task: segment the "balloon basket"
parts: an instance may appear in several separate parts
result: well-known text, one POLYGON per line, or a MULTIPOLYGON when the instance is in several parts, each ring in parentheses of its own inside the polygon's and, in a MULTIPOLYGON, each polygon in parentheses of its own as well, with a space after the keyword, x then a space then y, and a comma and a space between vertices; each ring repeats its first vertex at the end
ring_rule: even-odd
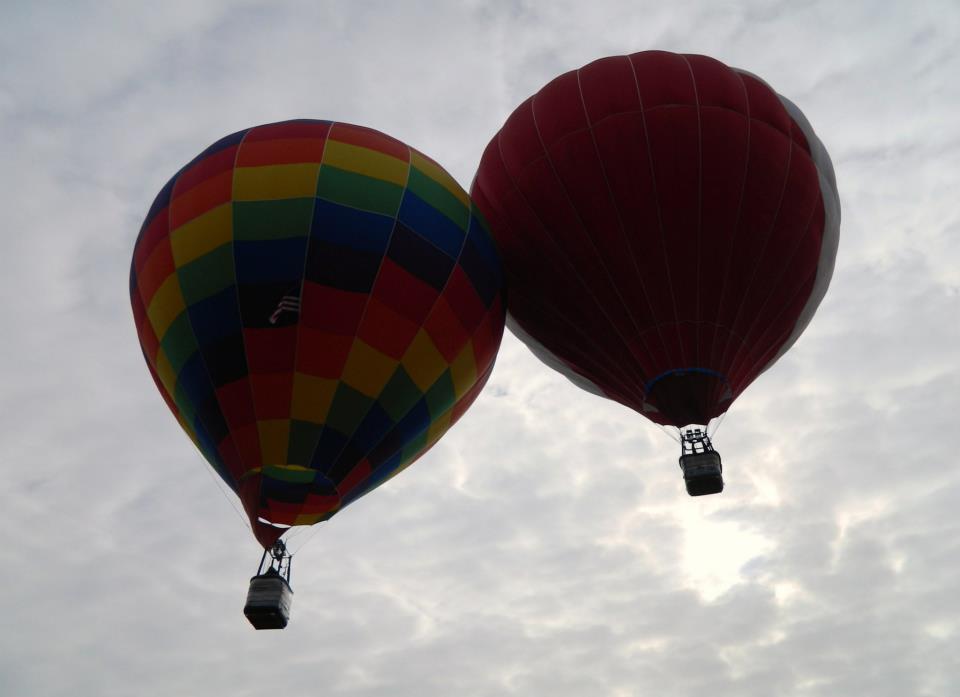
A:
POLYGON ((691 496, 699 496, 719 493, 723 491, 724 483, 722 476, 722 463, 719 453, 714 450, 705 429, 693 428, 688 430, 681 430, 681 442, 682 452, 679 462, 683 474, 687 492, 691 496))
POLYGON ((278 540, 271 550, 264 552, 257 574, 251 578, 244 610, 244 614, 255 629, 284 629, 289 621, 293 592, 289 582, 291 558, 282 541, 278 540))

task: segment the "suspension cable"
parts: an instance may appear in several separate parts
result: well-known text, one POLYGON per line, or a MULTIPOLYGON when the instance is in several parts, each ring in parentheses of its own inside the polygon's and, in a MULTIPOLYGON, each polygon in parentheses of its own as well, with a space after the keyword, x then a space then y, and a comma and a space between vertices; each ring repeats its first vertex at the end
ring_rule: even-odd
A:
POLYGON ((222 480, 212 472, 210 467, 204 466, 203 468, 214 481, 217 487, 233 509, 242 522, 243 526, 247 529, 248 532, 253 532, 249 521, 245 515, 240 511, 233 499, 233 498, 228 495, 224 487, 222 480))

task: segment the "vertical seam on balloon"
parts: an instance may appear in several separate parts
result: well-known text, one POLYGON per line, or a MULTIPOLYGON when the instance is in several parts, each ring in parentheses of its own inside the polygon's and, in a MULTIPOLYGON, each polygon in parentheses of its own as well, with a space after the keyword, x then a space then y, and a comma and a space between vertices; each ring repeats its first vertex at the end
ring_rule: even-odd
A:
MULTIPOLYGON (((237 164, 240 152, 246 139, 256 128, 250 128, 244 134, 237 146, 231 173, 232 177, 231 186, 231 259, 234 265, 234 287, 240 324, 239 331, 244 354, 244 360, 246 368, 246 382, 250 397, 250 402, 254 416, 254 428, 257 438, 261 471, 256 493, 257 514, 259 519, 260 508, 259 504, 264 474, 262 470, 264 463, 263 445, 260 439, 259 420, 257 413, 257 404, 252 384, 252 376, 245 339, 242 307, 239 289, 239 278, 237 273, 236 256, 236 218, 234 214, 234 199, 235 191, 234 184, 237 173, 237 164)), ((255 521, 251 521, 251 525, 255 525, 255 521)))
MULTIPOLYGON (((423 325, 432 314, 448 286, 455 272, 460 266, 460 261, 467 242, 474 219, 472 198, 470 198, 469 218, 467 231, 465 231, 461 245, 456 258, 444 286, 439 292, 436 298, 425 316, 420 328, 422 331, 423 325)), ((367 458, 397 427, 402 419, 414 409, 421 400, 418 400, 408 408, 394 423, 393 427, 388 431, 370 448, 365 452, 358 462, 354 464, 348 472, 348 474, 363 460, 367 458)), ((455 407, 460 401, 455 399, 454 402, 450 407, 437 417, 431 418, 430 422, 424 430, 417 433, 414 437, 418 437, 422 432, 429 431, 430 426, 439 418, 455 407)), ((368 476, 357 482, 356 486, 360 486, 363 482, 374 476, 376 471, 371 465, 371 470, 368 476)), ((425 448, 413 456, 414 459, 426 452, 430 448, 425 448)), ((469 342, 470 344, 474 336, 469 336, 467 340, 461 348, 461 352, 469 342)), ((437 384, 435 380, 427 391, 437 384)), ((488 369, 492 371, 493 365, 493 361, 488 369)), ((441 375, 437 380, 441 379, 444 373, 441 373, 441 375)), ((487 308, 488 315, 491 308, 487 308)), ((352 497, 351 500, 354 500, 358 497, 352 497)), ((478 382, 481 376, 477 376, 478 382)), ((402 470, 398 467, 397 472, 402 470)), ((413 458, 410 462, 412 465, 413 458)))
MULTIPOLYGON (((622 384, 635 384, 635 380, 628 374, 617 371, 618 363, 601 347, 593 341, 589 335, 581 332, 573 321, 567 317, 554 305, 543 301, 535 302, 530 296, 519 291, 512 281, 517 275, 505 272, 506 280, 511 297, 522 297, 541 311, 546 311, 554 316, 566 327, 571 328, 581 341, 578 345, 606 359, 606 365, 614 367, 608 370, 601 368, 593 372, 605 377, 611 382, 622 384)), ((553 361, 565 367, 550 366, 576 384, 575 380, 568 375, 566 370, 592 385, 598 395, 612 398, 608 390, 600 386, 600 382, 575 369, 571 363, 536 339, 533 335, 528 333, 540 351, 550 356, 553 361)), ((616 400, 628 406, 635 403, 639 407, 642 403, 642 396, 628 389, 624 394, 636 396, 637 400, 616 400)), ((528 346, 533 353, 537 356, 537 349, 528 346)), ((545 363, 550 364, 538 355, 537 357, 545 363)), ((520 323, 513 317, 514 322, 520 323)))
MULTIPOLYGON (((394 225, 391 229, 391 233, 388 239, 384 254, 379 267, 363 310, 358 325, 358 329, 363 320, 371 298, 372 298, 373 289, 376 285, 376 281, 382 268, 384 260, 387 258, 387 252, 389 249, 391 241, 393 237, 393 232, 398 222, 399 217, 399 213, 402 207, 403 200, 407 193, 409 185, 410 172, 413 168, 413 163, 412 150, 408 145, 404 144, 408 152, 408 164, 407 181, 404 187, 403 195, 401 196, 401 200, 394 218, 394 225)), ((427 313, 424 318, 424 322, 430 316, 437 305, 452 277, 454 272, 458 266, 460 259, 465 248, 469 231, 469 222, 468 224, 468 230, 464 233, 458 253, 444 286, 438 293, 427 313)), ((347 435, 347 440, 331 461, 325 474, 329 474, 329 469, 336 465, 340 457, 365 419, 377 402, 375 398, 371 407, 358 422, 351 434, 347 435)), ((338 495, 342 497, 338 483, 333 483, 338 495)), ((404 416, 412 410, 416 406, 415 402, 404 414, 404 416)), ((319 437, 313 453, 316 454, 316 449, 319 445, 319 437)), ((372 449, 364 454, 365 458, 372 449)), ((418 330, 418 332, 422 330, 422 323, 418 330)), ((472 204, 469 212, 472 214, 472 204)), ((397 369, 401 367, 399 361, 397 369)), ((354 463, 354 468, 359 462, 354 463)), ((357 340, 356 334, 353 340, 357 340)), ((310 457, 312 462, 313 456, 310 457)), ((425 240, 431 244, 429 240, 425 240)), ((352 471, 352 467, 349 471, 352 471)))
MULTIPOLYGON (((741 316, 752 286, 756 278, 769 242, 773 235, 778 223, 780 213, 789 183, 793 157, 794 141, 788 137, 789 145, 788 157, 785 169, 783 182, 776 210, 769 227, 767 235, 759 252, 755 267, 741 299, 740 306, 733 320, 733 327, 736 327, 741 316)), ((725 364, 729 350, 729 341, 720 362, 725 364)), ((734 350, 734 358, 738 355, 745 344, 734 350)), ((742 332, 745 342, 749 332, 742 332)))
MULTIPOLYGON (((643 277, 640 271, 632 244, 623 221, 623 217, 612 189, 604 163, 601 157, 594 129, 585 101, 580 78, 580 70, 577 70, 577 81, 581 102, 596 156, 610 200, 613 209, 616 215, 621 234, 628 250, 640 287, 649 310, 651 319, 655 318, 653 307, 649 297, 643 277)), ((618 292, 621 301, 637 332, 637 338, 646 347, 647 343, 639 326, 630 309, 628 304, 618 292)), ((659 327, 654 323, 657 333, 666 354, 666 345, 659 327)), ((648 377, 645 372, 641 370, 641 376, 645 382, 648 377)), ((621 57, 629 64, 629 59, 626 55, 621 57)))
MULTIPOLYGON (((288 433, 287 456, 288 463, 290 458, 290 439, 293 427, 293 408, 297 369, 300 347, 302 319, 306 314, 306 300, 304 292, 310 247, 313 241, 313 228, 317 207, 319 179, 323 165, 323 159, 336 121, 331 121, 325 137, 323 147, 320 154, 313 191, 313 203, 309 227, 307 231, 307 241, 305 246, 303 267, 301 272, 299 298, 300 296, 300 305, 297 320, 293 362, 292 367, 290 405, 288 412, 288 419, 291 431, 288 433)), ((314 469, 314 484, 320 472, 314 469)), ((333 484, 339 500, 341 496, 337 486, 333 484)), ((325 422, 320 428, 321 435, 325 426, 325 422)), ((310 469, 310 461, 304 465, 310 469)), ((300 509, 304 510, 302 505, 306 500, 305 496, 300 509)))
POLYGON ((646 122, 645 110, 636 67, 631 59, 630 64, 634 79, 640 106, 641 122, 647 147, 647 156, 657 213, 658 225, 660 229, 664 264, 674 312, 675 325, 677 329, 678 342, 680 349, 681 364, 686 363, 683 351, 679 317, 673 286, 672 277, 666 246, 666 232, 664 226, 657 185, 649 132, 646 122))
MULTIPOLYGON (((374 486, 368 489, 364 489, 363 485, 375 476, 379 471, 372 468, 369 474, 365 477, 357 482, 353 488, 346 495, 347 503, 354 501, 377 488, 381 485, 407 468, 432 448, 433 443, 430 446, 415 453, 409 460, 406 465, 401 464, 386 478, 374 486)), ((489 378, 492 373, 495 361, 482 374, 477 376, 477 379, 474 385, 484 382, 489 378)), ((393 433, 395 429, 391 429, 364 455, 364 459, 393 433)), ((453 411, 460 402, 458 400, 436 418, 439 418, 453 411)), ((428 431, 433 421, 425 428, 413 435, 416 438, 428 431)), ((480 397, 478 393, 474 398, 480 397)), ((408 410, 404 415, 410 411, 408 410)))
MULTIPOLYGON (((609 379, 613 378, 614 384, 621 385, 620 389, 615 390, 601 388, 599 383, 594 379, 581 373, 572 371, 595 386, 607 397, 627 406, 635 405, 637 410, 642 407, 644 393, 636 388, 636 384, 629 376, 600 370, 595 372, 609 379), (625 401, 611 395, 611 391, 629 399, 625 401)), ((589 348, 592 344, 589 335, 583 333, 572 320, 565 316, 551 304, 534 300, 531 296, 516 290, 511 290, 512 294, 523 298, 529 304, 556 317, 559 322, 567 327, 571 333, 579 336, 583 341, 578 345, 589 348)), ((564 365, 569 365, 565 361, 541 344, 538 345, 564 365)))
MULTIPOLYGON (((741 382, 747 384, 764 372, 770 361, 777 357, 777 354, 784 343, 788 340, 795 327, 791 326, 777 335, 776 340, 771 342, 770 346, 751 364, 751 372, 745 373, 744 378, 741 382), (756 370, 757 366, 765 366, 760 370, 756 370)), ((817 272, 815 267, 797 287, 786 303, 785 308, 802 291, 804 287, 811 279, 815 280, 817 272)), ((774 320, 782 314, 783 309, 774 316, 774 320)), ((767 333, 765 332, 761 337, 767 333)))
MULTIPOLYGON (((387 239, 381 259, 376 272, 371 282, 370 288, 358 321, 356 331, 353 337, 353 343, 358 340, 357 333, 361 326, 375 289, 379 275, 382 269, 390 247, 399 217, 399 213, 402 207, 407 188, 409 184, 410 174, 412 167, 412 156, 410 147, 404 143, 400 143, 407 149, 408 160, 407 165, 407 176, 401 196, 395 213, 393 217, 393 224, 387 239)), ((342 447, 337 454, 322 472, 324 475, 328 475, 330 468, 349 443, 353 434, 350 434, 342 447)), ((314 460, 323 432, 326 428, 326 420, 322 428, 310 457, 310 464, 314 460)), ((343 382, 343 374, 346 364, 341 367, 340 375, 337 379, 337 390, 343 382)), ((353 349, 353 344, 351 344, 351 348, 347 355, 347 361, 349 361, 349 356, 353 349)), ((339 488, 334 482, 334 486, 337 491, 339 497, 339 488)), ((384 135, 392 140, 397 140, 385 134, 384 135)), ((330 134, 332 137, 333 129, 331 126, 330 134)), ((336 398, 336 390, 332 399, 336 398)), ((357 424, 358 428, 363 419, 357 424)), ((364 414, 364 419, 369 411, 364 414)))
MULTIPOLYGON (((148 325, 151 332, 153 332, 157 340, 157 357, 162 349, 160 345, 162 337, 156 336, 156 332, 151 321, 147 313, 148 303, 138 274, 136 286, 136 291, 144 310, 144 324, 148 325)), ((141 341, 141 349, 148 364, 155 373, 157 369, 156 365, 157 359, 155 358, 152 364, 144 349, 141 341)), ((173 183, 171 183, 171 199, 174 185, 175 185, 175 180, 179 178, 181 172, 178 172, 173 179, 173 183)), ((166 237, 168 240, 170 235, 169 222, 169 210, 168 211, 168 223, 166 237)), ((165 393, 166 389, 159 380, 159 373, 157 373, 158 383, 165 393)), ((142 230, 134 247, 136 252, 136 244, 138 244, 143 233, 142 230)), ((167 393, 169 395, 171 403, 176 404, 173 400, 174 396, 173 394, 167 393)), ((177 411, 174 415, 179 417, 180 413, 179 407, 177 407, 177 411)), ((177 271, 174 260, 174 275, 177 271)), ((169 202, 165 208, 169 209, 169 202)), ((137 327, 139 336, 140 327, 137 327)), ((171 257, 172 255, 172 247, 171 249, 171 257)), ((184 311, 188 311, 186 307, 184 311)))
MULTIPOLYGON (((686 55, 678 54, 685 63, 689 72, 694 93, 698 131, 698 180, 697 193, 698 197, 697 210, 696 265, 695 275, 696 289, 695 294, 696 302, 695 307, 694 330, 695 334, 694 345, 694 366, 701 366, 700 345, 701 299, 701 271, 703 198, 702 194, 703 156, 702 112, 696 78, 689 60, 686 55)), ((706 402, 709 398, 709 394, 704 394, 706 402)))
MULTIPOLYGON (((810 234, 821 197, 818 189, 817 195, 813 199, 810 212, 807 218, 803 233, 797 236, 794 246, 776 281, 771 285, 769 294, 757 310, 757 314, 743 334, 744 340, 731 358, 729 364, 732 373, 744 351, 751 333, 759 320, 760 316, 774 294, 776 288, 791 266, 792 261, 800 249, 805 238, 810 234)), ((790 327, 790 334, 796 325, 795 321, 790 327)), ((782 310, 773 317, 778 317, 782 314, 782 310)), ((751 371, 758 366, 752 365, 751 371)), ((763 336, 767 332, 764 332, 759 336, 763 336)), ((749 358, 749 351, 745 355, 749 358)), ((817 271, 816 265, 813 272, 817 271)))
MULTIPOLYGON (((576 73, 578 92, 582 109, 587 125, 587 129, 594 147, 594 151, 612 207, 617 217, 618 226, 626 239, 623 223, 615 203, 615 199, 601 157, 586 105, 581 82, 581 69, 577 69, 576 73)), ((624 299, 614 277, 607 266, 599 248, 594 245, 597 255, 610 281, 612 287, 636 332, 636 337, 642 341, 640 328, 630 309, 629 305, 624 299)), ((572 207, 576 210, 566 188, 561 181, 561 186, 564 190, 572 207)), ((627 345, 628 354, 632 356, 629 345, 627 345)), ((587 229, 585 223, 581 220, 585 231, 587 229)), ((642 370, 640 377, 644 377, 642 370)))
MULTIPOLYGON (((743 174, 735 221, 733 231, 728 248, 724 273, 718 304, 718 314, 723 311, 731 271, 736 240, 740 230, 747 180, 750 168, 752 136, 752 119, 749 93, 741 73, 731 69, 741 84, 746 108, 745 120, 746 126, 745 153, 743 174)), ((730 339, 734 334, 735 326, 723 327, 717 324, 725 330, 727 335, 723 341, 723 348, 719 358, 715 357, 719 342, 715 340, 711 350, 710 361, 712 365, 722 368, 721 360, 727 351, 730 339)))
MULTIPOLYGON (((558 257, 570 270, 572 277, 576 278, 583 290, 585 295, 591 299, 600 313, 609 319, 602 305, 567 256, 562 253, 562 249, 550 232, 549 228, 545 225, 538 212, 530 203, 526 196, 520 188, 506 165, 502 150, 502 141, 499 134, 497 136, 498 154, 503 165, 504 171, 509 179, 515 192, 520 196, 527 208, 537 220, 547 239, 551 241, 559 253, 558 257)), ((590 342, 596 351, 610 359, 608 352, 595 342, 590 342)), ((562 317, 561 312, 553 306, 554 313, 562 317)), ((600 370, 601 374, 610 374, 605 370, 600 370)), ((532 111, 533 98, 530 99, 530 107, 532 111)), ((641 407, 642 401, 636 406, 641 407)), ((602 390, 601 385, 596 386, 602 390)), ((616 364, 611 359, 611 364, 616 364)))
MULTIPOLYGON (((502 150, 500 133, 496 137, 497 145, 497 153, 505 175, 509 180, 512 188, 539 224, 548 239, 559 252, 560 248, 537 212, 520 189, 506 165, 502 150)), ((575 279, 583 290, 585 296, 590 298, 600 313, 604 314, 601 305, 565 254, 558 254, 557 258, 569 271, 571 277, 575 279)), ((596 354, 603 356, 611 366, 618 366, 618 364, 603 347, 584 334, 584 346, 592 348, 596 354)), ((598 391, 605 394, 607 392, 600 385, 582 375, 556 353, 541 343, 543 349, 571 371, 594 384, 598 391)), ((567 325, 575 326, 574 322, 568 318, 554 305, 544 302, 540 306, 548 309, 567 325)), ((597 373, 613 379, 624 378, 625 383, 633 380, 628 373, 621 373, 600 369, 597 373)), ((521 235, 511 235, 518 244, 527 246, 521 235)), ((484 195, 491 206, 495 206, 496 196, 484 195)), ((501 215, 501 220, 509 229, 508 216, 501 215)), ((478 178, 476 187, 482 192, 484 187, 478 178)), ((506 276, 512 276, 505 264, 504 271, 506 276)), ((637 402, 638 408, 642 403, 642 396, 637 402)), ((517 290, 513 289, 510 293, 517 295, 517 290)))
MULTIPOLYGON (((531 101, 531 114, 534 127, 538 137, 545 160, 553 173, 554 177, 581 227, 585 234, 589 232, 580 213, 570 197, 569 192, 560 177, 547 149, 537 122, 535 105, 537 94, 531 101)), ((616 297, 620 299, 621 304, 624 304, 615 283, 600 254, 590 234, 583 235, 589 242, 605 274, 616 297)), ((604 310, 604 315, 608 318, 611 326, 625 348, 627 356, 632 356, 629 343, 611 317, 604 310)), ((640 385, 644 384, 640 375, 640 385)), ((562 249, 558 243, 557 248, 562 249)), ((577 73, 579 77, 579 69, 577 73)))
MULTIPOLYGON (((172 231, 172 217, 169 213, 169 208, 173 201, 173 193, 176 189, 176 184, 184 170, 182 170, 176 176, 170 192, 170 200, 167 205, 168 210, 167 223, 167 229, 162 241, 157 245, 161 244, 165 245, 169 248, 173 265, 173 272, 169 275, 176 279, 177 288, 184 305, 183 312, 187 317, 191 332, 194 338, 194 343, 203 365, 206 376, 211 388, 211 392, 219 404, 215 390, 212 377, 202 352, 202 348, 197 338, 190 319, 189 310, 180 281, 179 272, 179 268, 176 264, 173 254, 171 235, 172 231)), ((188 422, 192 431, 194 432, 193 440, 195 445, 205 459, 208 459, 200 444, 200 440, 196 427, 193 422, 188 422)), ((173 392, 169 394, 171 403, 176 404, 176 386, 180 378, 180 371, 178 371, 173 384, 173 392)), ((158 347, 157 355, 159 357, 161 350, 166 356, 166 351, 161 344, 163 337, 157 335, 158 347)), ((175 416, 179 416, 182 421, 187 422, 187 420, 178 404, 175 416)), ((195 411, 193 419, 198 421, 200 404, 195 404, 195 411)), ((210 454, 215 457, 220 454, 216 451, 210 454)), ((216 470, 216 465, 212 462, 209 464, 216 470)), ((225 469, 224 474, 230 473, 225 469)), ((161 388, 165 389, 161 382, 161 388)), ((203 428, 207 429, 205 423, 203 428)), ((141 298, 144 296, 141 291, 141 298)), ((154 368, 155 373, 158 370, 154 368)), ((159 371, 157 375, 159 378, 159 371)))
POLYGON ((779 359, 797 340, 811 320, 816 309, 823 300, 831 279, 835 263, 836 251, 839 239, 839 226, 840 218, 839 199, 832 164, 824 146, 799 108, 788 99, 778 94, 777 96, 791 118, 794 126, 798 127, 807 143, 807 151, 813 161, 817 174, 817 181, 824 209, 824 221, 821 237, 821 242, 814 285, 804 306, 800 312, 792 333, 783 343, 775 356, 762 372, 779 359))
MULTIPOLYGON (((174 259, 174 268, 173 275, 176 279, 179 291, 184 301, 184 313, 186 314, 191 333, 193 335, 194 343, 197 349, 197 353, 204 367, 204 370, 211 388, 211 393, 218 406, 220 411, 220 415, 223 420, 227 430, 228 435, 232 437, 232 429, 226 418, 221 404, 219 395, 217 395, 216 388, 210 368, 203 353, 203 348, 199 340, 190 315, 189 308, 186 303, 186 299, 183 295, 182 287, 180 285, 179 269, 174 259)), ((180 177, 187 168, 185 166, 177 175, 171 187, 170 194, 170 199, 167 205, 168 212, 167 229, 164 239, 165 243, 170 245, 171 249, 171 258, 172 256, 172 243, 171 238, 173 217, 169 214, 170 206, 172 205, 174 196, 173 195, 180 177)), ((235 482, 226 482, 235 493, 239 496, 239 479, 235 482)), ((231 206, 232 204, 232 197, 233 187, 231 181, 231 206)), ((246 464, 241 457, 241 464, 246 464)), ((170 394, 172 401, 175 395, 170 394)), ((236 150, 239 152, 239 142, 236 150)), ((231 168, 231 178, 233 175, 233 171, 231 168)), ((231 227, 233 218, 231 214, 231 227)), ((219 447, 219 444, 215 444, 215 447, 219 447)), ((198 408, 202 405, 196 405, 198 408)), ((233 277, 236 278, 235 272, 233 277)), ((247 136, 245 132, 244 138, 247 136)), ((161 339, 158 336, 158 341, 161 339)), ((218 451, 216 454, 219 455, 218 451)), ((251 400, 252 403, 252 395, 251 400)), ((239 447, 238 452, 239 455, 239 447)))
MULTIPOLYGON (((437 306, 444 292, 448 286, 455 272, 459 266, 461 257, 466 246, 468 235, 469 235, 470 223, 468 223, 468 229, 464 233, 459 250, 447 279, 444 284, 443 288, 438 293, 432 304, 422 320, 421 324, 418 328, 418 333, 421 331, 425 331, 423 326, 432 314, 434 310, 437 306)), ((422 396, 420 401, 419 399, 405 411, 398 421, 396 421, 394 425, 398 425, 400 420, 412 411, 423 398, 422 396)), ((368 410, 362 419, 358 423, 354 430, 350 435, 351 441, 357 430, 361 426, 363 421, 370 412, 370 410, 368 410)), ((382 440, 382 439, 372 448, 363 454, 365 455, 356 463, 351 468, 348 472, 352 470, 357 464, 368 456, 382 440)), ((333 460, 331 467, 339 462, 339 458, 346 446, 346 443, 344 446, 333 460)), ((423 393, 423 395, 436 384, 436 379, 423 393)), ((407 350, 409 347, 415 339, 416 334, 409 345, 407 345, 407 350)), ((398 369, 402 368, 402 363, 398 363, 398 369)), ((441 373, 437 380, 441 379, 444 373, 441 373)), ((422 237, 415 230, 414 232, 418 237, 422 237)), ((470 211, 472 221, 472 205, 470 211)), ((392 428, 384 437, 392 432, 392 428)), ((412 155, 410 166, 412 169, 412 155)), ((374 399, 374 404, 376 404, 378 400, 374 399)), ((373 473, 373 469, 371 467, 371 477, 373 473)), ((472 335, 468 340, 468 342, 472 339, 472 335)), ((433 419, 431 419, 431 424, 433 423, 433 419)), ((406 188, 404 194, 406 196, 406 188)), ((429 239, 425 241, 429 243, 429 239)), ((449 363, 447 368, 449 371, 449 363)), ((386 258, 386 253, 383 257, 386 258)), ((408 175, 408 181, 409 179, 409 173, 408 175)), ((427 428, 429 429, 429 424, 427 428)))
MULTIPOLYGON (((195 331, 189 312, 189 308, 186 304, 186 299, 183 295, 182 288, 180 285, 179 268, 174 261, 174 274, 177 278, 178 287, 180 287, 181 297, 184 299, 184 311, 187 315, 188 321, 200 359, 204 366, 205 371, 211 387, 211 392, 219 407, 220 401, 219 397, 216 393, 216 388, 210 368, 203 353, 203 349, 195 331)), ((172 223, 172 216, 168 215, 167 232, 165 239, 171 246, 171 254, 172 252, 172 241, 169 239, 173 231, 171 227, 172 223)), ((177 180, 171 188, 171 196, 170 203, 172 204, 173 198, 173 194, 180 177, 187 168, 185 168, 177 175, 177 180)), ((225 415, 223 414, 222 407, 220 407, 221 415, 228 430, 228 434, 232 436, 232 430, 227 422, 225 415)), ((233 186, 231 181, 231 203, 232 197, 233 186)), ((231 179, 233 175, 233 170, 231 167, 231 179)), ((231 216, 231 227, 232 225, 232 214, 231 216)), ((245 132, 244 137, 247 136, 245 132)), ((239 152, 239 143, 238 150, 239 152)))
MULTIPOLYGON (((792 332, 793 328, 792 326, 777 334, 775 340, 771 342, 770 346, 760 354, 756 360, 750 365, 754 368, 758 365, 766 366, 768 361, 775 357, 781 346, 789 337, 792 332)), ((803 282, 799 284, 788 300, 788 304, 802 291, 804 286, 816 275, 816 268, 808 273, 803 282)), ((749 385, 754 380, 765 371, 765 368, 756 372, 744 372, 744 377, 740 382, 745 385, 749 385)), ((775 317, 779 317, 783 312, 779 312, 775 317)), ((768 333, 766 331, 761 337, 768 333)))

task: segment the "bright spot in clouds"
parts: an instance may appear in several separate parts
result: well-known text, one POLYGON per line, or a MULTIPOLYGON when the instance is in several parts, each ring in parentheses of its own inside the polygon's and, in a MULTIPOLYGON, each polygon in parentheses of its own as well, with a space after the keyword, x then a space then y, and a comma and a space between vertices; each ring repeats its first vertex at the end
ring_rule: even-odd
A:
POLYGON ((703 507, 688 507, 681 516, 684 533, 683 556, 683 572, 686 585, 695 590, 705 602, 713 601, 744 578, 744 568, 752 561, 761 557, 776 545, 772 540, 735 522, 729 521, 718 521, 705 514, 703 507))

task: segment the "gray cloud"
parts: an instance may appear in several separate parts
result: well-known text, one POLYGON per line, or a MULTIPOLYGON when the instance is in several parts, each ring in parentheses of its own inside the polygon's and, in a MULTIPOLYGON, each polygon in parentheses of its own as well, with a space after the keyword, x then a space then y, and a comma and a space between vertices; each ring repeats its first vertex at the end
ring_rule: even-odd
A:
POLYGON ((338 695, 733 695, 946 697, 957 683, 960 471, 954 466, 953 417, 960 411, 957 151, 959 13, 953 2, 895 3, 502 3, 204 2, 146 6, 7 3, 0 12, 1 220, 0 247, 0 444, 4 631, 0 633, 0 693, 15 695, 254 695, 270 689, 338 695), (258 553, 250 535, 157 395, 139 354, 125 291, 132 241, 153 195, 179 166, 223 134, 257 123, 301 116, 343 119, 377 127, 424 150, 467 186, 483 148, 513 106, 558 73, 604 55, 644 48, 703 52, 759 74, 801 106, 833 154, 844 208, 840 253, 832 289, 804 338, 739 399, 717 434, 729 485, 721 497, 687 499, 676 463, 676 444, 657 428, 619 406, 583 393, 546 369, 509 335, 489 387, 461 423, 415 466, 315 531, 294 534, 294 621, 283 633, 253 633, 239 611, 258 553))

